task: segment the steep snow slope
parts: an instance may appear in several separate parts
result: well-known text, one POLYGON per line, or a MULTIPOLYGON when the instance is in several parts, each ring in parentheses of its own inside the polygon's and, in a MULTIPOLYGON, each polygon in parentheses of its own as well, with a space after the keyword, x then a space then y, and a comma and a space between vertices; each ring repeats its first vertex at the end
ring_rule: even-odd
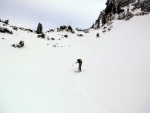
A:
POLYGON ((124 21, 114 21, 114 27, 112 31, 101 38, 100 43, 101 48, 98 54, 89 70, 89 74, 81 76, 81 81, 83 81, 89 91, 91 91, 91 97, 97 102, 105 106, 113 112, 122 113, 150 113, 150 92, 149 88, 150 84, 150 68, 149 70, 150 64, 150 37, 149 39, 150 34, 149 29, 150 21, 150 15, 147 16, 134 18, 132 20, 124 22, 124 21))
POLYGON ((85 37, 77 37, 77 32, 73 34, 66 32, 61 32, 47 33, 47 37, 56 39, 54 41, 45 39, 36 38, 37 35, 25 32, 20 30, 13 33, 13 35, 5 34, 0 33, 0 110, 1 113, 149 113, 150 111, 150 75, 149 69, 150 65, 150 57, 149 46, 150 38, 149 25, 150 15, 138 17, 126 22, 122 21, 115 21, 113 30, 105 34, 102 34, 101 30, 91 32, 87 34, 82 33, 85 37), (80 73, 73 72, 78 69, 78 65, 72 65, 75 63, 77 58, 83 59, 83 71, 80 73), (25 46, 19 49, 9 46, 14 43, 18 43, 21 39, 25 41, 25 46), (65 34, 69 34, 69 38, 60 38, 65 34), (96 33, 99 32, 101 37, 96 39, 96 33), (53 47, 54 44, 58 47, 53 47))

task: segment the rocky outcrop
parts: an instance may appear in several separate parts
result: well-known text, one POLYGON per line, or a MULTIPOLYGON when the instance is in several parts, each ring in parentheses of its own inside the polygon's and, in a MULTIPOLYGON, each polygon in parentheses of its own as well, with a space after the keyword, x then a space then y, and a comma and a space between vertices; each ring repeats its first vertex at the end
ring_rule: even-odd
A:
POLYGON ((115 20, 113 19, 124 20, 129 20, 134 16, 139 16, 144 15, 150 13, 150 0, 142 0, 144 1, 136 0, 107 0, 106 3, 106 8, 102 11, 100 13, 97 20, 96 19, 95 23, 90 27, 94 29, 99 29, 104 26, 104 25, 110 21, 115 20), (140 12, 134 13, 135 9, 136 11, 137 9, 141 9, 140 12))

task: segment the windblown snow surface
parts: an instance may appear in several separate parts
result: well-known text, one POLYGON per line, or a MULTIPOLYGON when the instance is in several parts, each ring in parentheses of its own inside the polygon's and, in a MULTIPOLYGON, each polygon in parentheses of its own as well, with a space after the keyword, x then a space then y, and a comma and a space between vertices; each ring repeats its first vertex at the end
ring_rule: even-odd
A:
MULTIPOLYGON (((77 32, 73 34, 66 32, 59 32, 47 33, 47 36, 55 38, 55 40, 50 40, 38 38, 36 34, 19 30, 17 31, 13 31, 13 35, 0 33, 0 113, 150 113, 150 15, 139 17, 135 17, 128 21, 120 21, 116 20, 113 24, 114 28, 109 32, 103 34, 101 30, 92 30, 88 33, 77 32), (73 65, 79 57, 83 60, 82 73, 74 73, 78 68, 78 64, 73 65), (17 44, 20 40, 24 40, 26 45, 22 48, 17 48, 11 47, 11 44, 17 44), (61 38, 63 34, 68 34, 69 38, 61 38), (84 37, 78 37, 77 34, 83 33, 84 37), (100 38, 96 38, 96 33, 100 33, 100 38), (54 44, 58 47, 53 47, 54 44)), ((8 25, 8 29, 12 30, 8 25)), ((1 22, 0 26, 2 26, 1 22)))

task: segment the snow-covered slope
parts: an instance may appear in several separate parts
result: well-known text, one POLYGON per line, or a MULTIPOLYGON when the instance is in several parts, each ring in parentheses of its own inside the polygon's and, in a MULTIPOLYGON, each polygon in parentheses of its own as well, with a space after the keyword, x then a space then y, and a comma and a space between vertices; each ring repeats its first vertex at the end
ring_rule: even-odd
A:
MULTIPOLYGON (((73 34, 66 32, 59 32, 47 33, 45 37, 54 38, 56 40, 50 40, 38 38, 36 34, 19 30, 17 31, 13 31, 13 35, 0 33, 0 112, 3 113, 150 113, 150 69, 149 71, 150 64, 150 37, 149 26, 150 14, 142 17, 136 17, 129 21, 114 21, 114 27, 111 32, 103 34, 101 30, 90 31, 90 33, 77 32, 73 34), (82 73, 75 73, 79 65, 73 65, 79 57, 83 60, 82 73), (11 44, 17 43, 21 40, 25 40, 25 46, 22 48, 15 48, 11 47, 11 44), (68 34, 69 38, 61 38, 64 34, 68 34), (96 38, 96 33, 100 33, 100 38, 96 38), (79 37, 76 35, 81 33, 85 36, 79 37), (52 46, 56 44, 56 48, 52 46)), ((12 29, 7 26, 8 29, 12 29)))

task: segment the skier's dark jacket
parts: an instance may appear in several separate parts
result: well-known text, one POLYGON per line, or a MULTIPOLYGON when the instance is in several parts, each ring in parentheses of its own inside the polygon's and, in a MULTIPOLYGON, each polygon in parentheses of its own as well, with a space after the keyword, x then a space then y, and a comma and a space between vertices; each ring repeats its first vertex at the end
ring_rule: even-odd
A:
POLYGON ((80 66, 82 66, 82 60, 81 59, 77 59, 77 62, 75 63, 79 63, 80 66))

